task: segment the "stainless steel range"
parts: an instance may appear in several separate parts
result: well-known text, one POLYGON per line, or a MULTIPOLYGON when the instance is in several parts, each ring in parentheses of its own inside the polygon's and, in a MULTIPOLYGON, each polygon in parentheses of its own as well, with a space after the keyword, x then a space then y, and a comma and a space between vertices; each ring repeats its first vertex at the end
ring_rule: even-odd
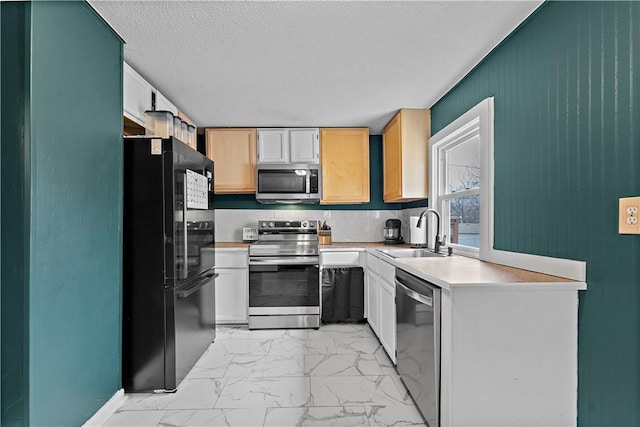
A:
POLYGON ((289 221, 265 220, 258 223, 258 241, 249 246, 249 329, 291 328, 318 328, 320 311, 319 260, 317 229, 317 220, 289 221))

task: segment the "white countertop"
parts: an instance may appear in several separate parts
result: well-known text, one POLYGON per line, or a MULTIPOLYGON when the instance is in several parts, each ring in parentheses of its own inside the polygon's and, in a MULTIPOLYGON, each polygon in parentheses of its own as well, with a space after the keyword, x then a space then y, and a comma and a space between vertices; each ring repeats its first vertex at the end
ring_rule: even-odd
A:
POLYGON ((394 258, 373 249, 367 251, 393 265, 436 285, 448 290, 454 287, 504 286, 529 287, 536 289, 586 290, 586 283, 560 277, 483 261, 473 258, 460 256, 409 258, 394 258))
MULTIPOLYGON (((434 284, 448 290, 454 287, 477 287, 481 286, 514 287, 531 287, 535 289, 581 290, 586 290, 586 283, 564 278, 483 261, 477 259, 459 256, 416 258, 393 258, 377 250, 391 247, 380 242, 335 242, 330 245, 319 245, 319 252, 366 251, 391 264, 434 284)), ((214 245, 216 249, 227 251, 246 251, 249 244, 241 242, 225 242, 214 245)), ((410 245, 393 245, 393 248, 406 248, 410 245)))
MULTIPOLYGON (((391 247, 380 242, 343 242, 320 246, 320 252, 356 250, 365 250, 393 265, 445 289, 450 289, 454 287, 503 286, 516 286, 520 288, 527 286, 537 289, 586 290, 586 283, 555 276, 483 261, 473 258, 458 256, 418 258, 393 258, 377 250, 391 247)), ((405 248, 410 246, 406 245, 394 245, 393 248, 405 248)))

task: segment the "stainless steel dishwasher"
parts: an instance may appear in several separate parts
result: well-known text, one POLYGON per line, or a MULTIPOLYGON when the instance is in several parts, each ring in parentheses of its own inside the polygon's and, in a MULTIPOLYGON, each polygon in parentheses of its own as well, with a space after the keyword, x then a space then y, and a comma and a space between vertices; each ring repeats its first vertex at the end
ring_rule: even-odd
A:
POLYGON ((440 425, 440 319, 441 289, 400 269, 396 269, 395 283, 396 287, 397 345, 397 371, 429 427, 435 427, 440 425))

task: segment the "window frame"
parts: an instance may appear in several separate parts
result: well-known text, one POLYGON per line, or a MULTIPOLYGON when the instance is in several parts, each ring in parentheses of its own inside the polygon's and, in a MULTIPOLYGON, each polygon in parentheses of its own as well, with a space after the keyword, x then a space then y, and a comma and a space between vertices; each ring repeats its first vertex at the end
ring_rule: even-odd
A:
MULTIPOLYGON (((485 254, 493 245, 493 151, 494 97, 489 97, 482 101, 430 138, 429 147, 431 163, 430 172, 430 190, 429 207, 438 211, 441 215, 441 228, 449 229, 450 219, 448 213, 444 209, 444 203, 449 200, 476 194, 480 194, 480 243, 479 248, 465 245, 448 243, 456 254, 483 259, 485 254), (478 188, 451 193, 447 193, 446 184, 446 155, 447 151, 474 138, 479 137, 480 151, 480 184, 478 188)), ((435 222, 434 218, 429 217, 429 229, 433 229, 435 222)), ((433 247, 433 233, 429 233, 429 245, 433 247)))

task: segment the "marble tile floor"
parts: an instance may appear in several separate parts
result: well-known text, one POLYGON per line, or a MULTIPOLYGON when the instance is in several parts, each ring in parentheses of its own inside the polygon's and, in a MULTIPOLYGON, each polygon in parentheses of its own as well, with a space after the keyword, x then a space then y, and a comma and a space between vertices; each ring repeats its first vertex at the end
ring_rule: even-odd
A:
POLYGON ((250 330, 239 327, 218 327, 216 340, 209 348, 182 382, 175 394, 129 394, 127 400, 104 425, 136 427, 149 426, 175 427, 198 426, 424 426, 422 418, 396 373, 394 367, 368 325, 338 324, 322 326, 319 330, 250 330))

